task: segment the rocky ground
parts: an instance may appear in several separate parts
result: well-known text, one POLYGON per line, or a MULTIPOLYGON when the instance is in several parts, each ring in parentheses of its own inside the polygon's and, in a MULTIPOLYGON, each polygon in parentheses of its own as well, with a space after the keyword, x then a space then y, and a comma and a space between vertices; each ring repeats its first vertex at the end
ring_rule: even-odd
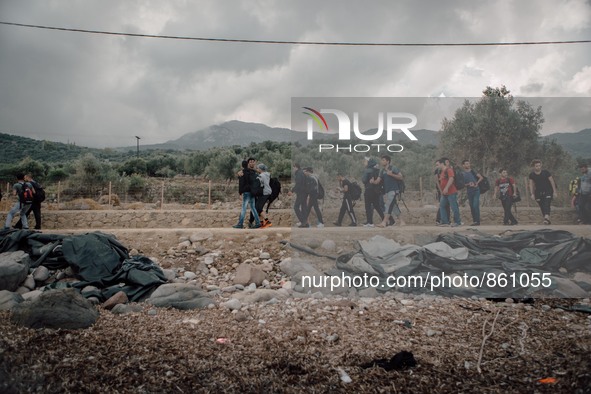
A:
MULTIPOLYGON (((331 296, 320 293, 302 294, 293 291, 289 276, 279 268, 279 262, 294 254, 293 249, 279 242, 289 237, 289 229, 270 229, 256 231, 206 230, 193 231, 181 230, 117 231, 117 238, 135 253, 153 258, 164 268, 175 272, 179 282, 189 282, 209 291, 216 304, 208 309, 185 311, 157 308, 145 303, 135 305, 131 313, 117 314, 99 307, 100 317, 92 327, 79 330, 28 329, 10 323, 9 312, 0 312, 0 392, 286 392, 553 392, 591 392, 591 319, 589 314, 567 310, 575 304, 590 305, 590 299, 537 299, 529 303, 410 295, 394 292, 376 297, 374 293, 350 291, 346 296, 331 296), (245 261, 264 271, 265 279, 257 289, 235 284, 236 270, 245 261), (417 365, 409 368, 407 363, 390 370, 385 363, 367 368, 376 359, 390 359, 401 351, 411 352, 417 365)), ((343 231, 335 250, 325 251, 334 254, 348 250, 357 238, 343 231)), ((327 259, 325 268, 333 264, 327 259)))

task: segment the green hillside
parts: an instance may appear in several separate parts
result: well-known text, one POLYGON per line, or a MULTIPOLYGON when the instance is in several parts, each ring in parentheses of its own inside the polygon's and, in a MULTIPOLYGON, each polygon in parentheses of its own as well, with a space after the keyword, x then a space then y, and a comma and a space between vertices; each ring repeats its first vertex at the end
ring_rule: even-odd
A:
POLYGON ((0 164, 12 164, 17 163, 28 157, 34 160, 52 164, 57 163, 65 163, 76 159, 88 153, 92 153, 96 158, 107 159, 117 161, 125 160, 136 152, 125 153, 119 152, 112 149, 97 149, 77 146, 72 144, 67 144, 56 142, 36 140, 29 138, 0 133, 0 164))

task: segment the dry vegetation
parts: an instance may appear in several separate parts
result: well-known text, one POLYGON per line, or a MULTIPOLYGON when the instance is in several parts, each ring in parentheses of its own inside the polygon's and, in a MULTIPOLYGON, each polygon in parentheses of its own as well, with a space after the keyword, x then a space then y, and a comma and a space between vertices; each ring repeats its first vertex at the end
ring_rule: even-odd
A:
POLYGON ((149 307, 145 306, 143 312, 121 316, 102 310, 99 320, 92 328, 77 331, 59 330, 31 330, 9 324, 6 311, 1 315, 0 390, 4 392, 333 392, 548 392, 588 392, 591 376, 589 319, 583 314, 548 309, 540 300, 533 305, 498 303, 458 299, 408 300, 385 298, 373 302, 330 299, 293 300, 270 305, 254 305, 239 314, 220 309, 197 311, 158 310, 155 315, 148 315, 149 307), (401 350, 411 351, 419 364, 415 368, 399 371, 386 371, 378 367, 364 369, 359 366, 376 358, 389 358, 401 350), (485 322, 491 323, 497 313, 498 318, 490 336, 480 352, 485 322), (342 368, 352 379, 351 383, 343 383, 336 368, 342 368), (543 383, 545 378, 555 378, 555 383, 543 383), (410 328, 401 323, 406 320, 411 323, 410 328))

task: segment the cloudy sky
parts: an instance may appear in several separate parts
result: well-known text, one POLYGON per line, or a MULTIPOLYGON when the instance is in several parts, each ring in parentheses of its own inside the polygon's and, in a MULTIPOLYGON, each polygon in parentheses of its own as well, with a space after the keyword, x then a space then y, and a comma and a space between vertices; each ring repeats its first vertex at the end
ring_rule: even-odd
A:
MULTIPOLYGON (((136 134, 147 144, 164 142, 211 125, 234 119, 289 128, 291 97, 460 97, 478 97, 486 86, 506 85, 516 97, 591 97, 591 43, 582 44, 485 47, 354 47, 228 43, 102 35, 0 25, 0 132, 100 148, 134 145, 136 134)), ((0 0, 0 20, 6 22, 114 32, 193 37, 263 40, 395 43, 454 43, 591 40, 591 2, 582 0, 446 1, 299 1, 143 0, 0 0)), ((560 131, 579 131, 580 124, 565 124, 560 131)))

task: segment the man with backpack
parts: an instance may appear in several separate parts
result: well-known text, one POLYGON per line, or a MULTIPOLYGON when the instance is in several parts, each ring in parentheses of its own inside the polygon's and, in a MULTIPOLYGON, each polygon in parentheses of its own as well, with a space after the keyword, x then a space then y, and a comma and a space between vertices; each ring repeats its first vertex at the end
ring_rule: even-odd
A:
POLYGON ((307 186, 307 178, 304 172, 299 163, 293 163, 294 174, 294 178, 295 184, 292 190, 292 192, 296 194, 294 205, 294 211, 299 222, 298 226, 307 221, 304 217, 305 213, 307 209, 307 201, 308 197, 307 186))
POLYGON ((395 224, 394 216, 399 217, 401 212, 397 202, 398 197, 400 194, 400 182, 404 179, 401 170, 391 164, 391 157, 388 155, 382 155, 380 159, 382 168, 380 172, 380 178, 379 182, 383 185, 385 205, 385 211, 384 218, 378 227, 384 227, 395 224))
MULTIPOLYGON (((34 229, 41 230, 41 204, 45 199, 45 192, 43 187, 37 182, 33 179, 31 174, 26 174, 24 177, 25 181, 32 185, 34 190, 33 201, 26 215, 27 221, 32 210, 35 220, 35 225, 34 229)), ((17 223, 16 222, 15 228, 22 228, 22 219, 21 217, 17 223)))
POLYGON ((339 182, 339 189, 343 194, 343 198, 342 203, 337 221, 333 224, 340 227, 346 212, 348 214, 351 221, 349 226, 353 227, 357 226, 357 221, 353 206, 353 201, 359 199, 360 195, 360 188, 358 184, 355 184, 349 180, 342 174, 338 174, 337 179, 339 182))
POLYGON ((324 228, 323 216, 319 207, 318 200, 324 198, 323 189, 317 177, 313 173, 313 168, 307 166, 304 170, 304 174, 306 177, 306 189, 308 200, 302 219, 301 224, 297 227, 304 228, 310 228, 309 216, 313 208, 317 217, 317 228, 324 228))
POLYGON ((542 164, 541 160, 536 159, 531 162, 533 169, 529 176, 529 182, 531 193, 531 198, 537 202, 543 216, 543 223, 547 225, 551 224, 550 217, 552 199, 557 197, 557 191, 555 182, 550 172, 542 168, 542 164))
MULTIPOLYGON (((265 203, 267 202, 272 193, 272 190, 270 184, 270 174, 266 165, 259 163, 256 167, 256 171, 258 174, 258 179, 262 187, 262 194, 255 197, 255 202, 256 210, 260 219, 262 217, 265 203)), ((263 228, 271 226, 271 222, 265 216, 265 220, 261 220, 261 227, 263 228)), ((252 211, 251 212, 249 223, 249 227, 252 228, 253 227, 254 217, 252 211)))
POLYGON ((249 206, 255 225, 251 228, 260 228, 261 226, 260 220, 255 203, 255 194, 258 194, 257 184, 258 182, 258 187, 262 192, 262 188, 256 172, 254 169, 256 163, 256 159, 250 158, 242 162, 242 169, 238 172, 239 180, 239 193, 243 196, 241 212, 238 223, 231 227, 239 229, 244 228, 244 222, 247 206, 249 206))
POLYGON ((504 211, 503 225, 517 225, 518 223, 511 211, 514 199, 519 193, 515 180, 511 177, 509 177, 506 169, 499 169, 500 178, 495 181, 495 194, 501 201, 504 211))
POLYGON ((447 213, 447 207, 450 206, 454 217, 454 222, 451 227, 456 227, 461 225, 461 221, 458 203, 457 200, 457 189, 454 183, 455 174, 451 166, 445 164, 450 161, 446 158, 441 158, 435 162, 440 171, 439 178, 439 187, 441 191, 441 197, 439 211, 440 209, 441 222, 438 226, 446 226, 450 225, 450 219, 447 213))
POLYGON ((18 213, 22 221, 22 228, 28 231, 29 227, 27 217, 26 215, 30 208, 34 198, 34 190, 32 185, 25 181, 23 174, 20 173, 16 175, 17 181, 13 186, 13 194, 19 199, 13 206, 7 215, 4 227, 5 230, 10 229, 13 217, 18 213))
POLYGON ((383 222, 384 217, 382 196, 383 194, 383 189, 378 180, 380 171, 377 167, 377 161, 372 158, 365 158, 366 164, 362 177, 362 181, 365 187, 364 198, 366 217, 366 222, 363 227, 374 227, 373 218, 373 212, 375 209, 383 222))
POLYGON ((473 221, 472 226, 480 226, 480 189, 479 185, 484 178, 482 175, 471 169, 471 165, 469 160, 462 160, 462 170, 470 208, 473 221))
POLYGON ((585 164, 581 164, 579 167, 581 172, 581 176, 579 178, 579 203, 581 215, 581 220, 583 224, 591 224, 591 175, 588 170, 588 166, 585 164))

